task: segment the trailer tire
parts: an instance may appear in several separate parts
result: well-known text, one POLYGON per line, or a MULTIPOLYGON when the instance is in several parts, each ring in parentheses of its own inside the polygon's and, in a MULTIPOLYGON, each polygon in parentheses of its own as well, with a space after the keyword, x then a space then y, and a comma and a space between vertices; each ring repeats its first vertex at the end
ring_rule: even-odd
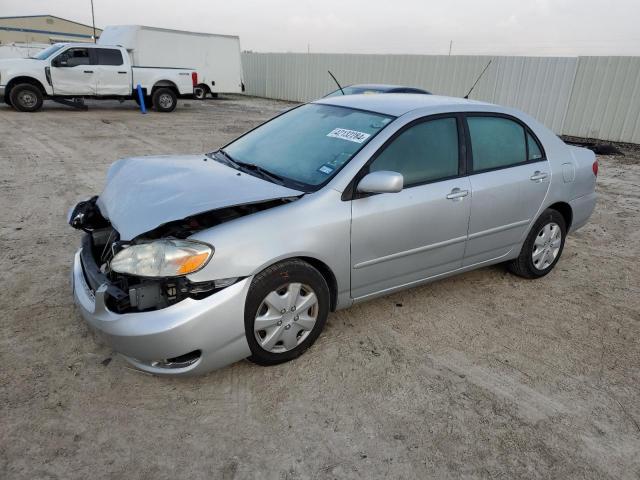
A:
POLYGON ((177 95, 172 89, 168 88, 159 88, 153 92, 152 99, 153 105, 155 109, 159 112, 172 112, 176 108, 177 104, 177 95))
POLYGON ((43 95, 40 89, 35 85, 28 83, 23 83, 13 86, 11 89, 9 95, 10 104, 17 110, 23 112, 36 112, 43 106, 43 95))

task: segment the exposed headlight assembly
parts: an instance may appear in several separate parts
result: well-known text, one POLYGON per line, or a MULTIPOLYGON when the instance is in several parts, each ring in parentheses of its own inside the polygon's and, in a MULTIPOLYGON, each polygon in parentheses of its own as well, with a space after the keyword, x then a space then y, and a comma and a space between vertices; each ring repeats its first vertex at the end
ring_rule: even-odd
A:
POLYGON ((119 273, 127 274, 144 277, 170 277, 183 276, 197 271, 204 267, 212 256, 214 251, 213 247, 203 243, 193 241, 164 239, 130 246, 117 253, 112 260, 110 264, 112 270, 119 273))

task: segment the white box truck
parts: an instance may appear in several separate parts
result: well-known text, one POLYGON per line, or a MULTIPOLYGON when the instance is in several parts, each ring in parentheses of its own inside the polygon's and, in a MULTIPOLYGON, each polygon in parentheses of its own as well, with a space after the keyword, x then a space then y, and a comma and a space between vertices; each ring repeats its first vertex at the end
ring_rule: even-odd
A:
POLYGON ((156 66, 197 69, 199 82, 194 91, 195 98, 204 98, 208 93, 215 97, 219 93, 238 93, 244 91, 240 44, 238 36, 190 32, 137 25, 123 25, 119 26, 107 26, 98 40, 98 44, 117 45, 124 47, 130 53, 134 65, 139 67, 156 66))

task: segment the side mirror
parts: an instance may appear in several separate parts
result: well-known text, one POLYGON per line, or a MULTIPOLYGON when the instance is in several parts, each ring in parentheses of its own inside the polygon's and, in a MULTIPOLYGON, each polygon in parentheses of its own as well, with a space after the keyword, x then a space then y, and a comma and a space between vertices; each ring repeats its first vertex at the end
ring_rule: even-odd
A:
POLYGON ((65 59, 63 59, 57 58, 53 60, 51 64, 54 67, 64 67, 68 66, 67 60, 65 59))
POLYGON ((402 191, 404 182, 402 174, 390 171, 378 171, 367 174, 358 184, 357 191, 363 193, 396 193, 402 191))

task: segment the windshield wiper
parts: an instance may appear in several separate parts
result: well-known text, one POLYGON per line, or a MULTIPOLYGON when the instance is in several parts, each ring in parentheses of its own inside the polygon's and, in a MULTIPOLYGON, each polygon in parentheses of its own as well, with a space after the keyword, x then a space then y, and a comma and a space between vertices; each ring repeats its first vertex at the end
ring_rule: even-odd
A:
POLYGON ((226 163, 234 168, 247 172, 260 174, 260 176, 280 185, 284 185, 284 178, 258 165, 251 163, 238 161, 234 159, 226 152, 222 149, 221 149, 213 153, 216 154, 220 154, 224 159, 226 163))

